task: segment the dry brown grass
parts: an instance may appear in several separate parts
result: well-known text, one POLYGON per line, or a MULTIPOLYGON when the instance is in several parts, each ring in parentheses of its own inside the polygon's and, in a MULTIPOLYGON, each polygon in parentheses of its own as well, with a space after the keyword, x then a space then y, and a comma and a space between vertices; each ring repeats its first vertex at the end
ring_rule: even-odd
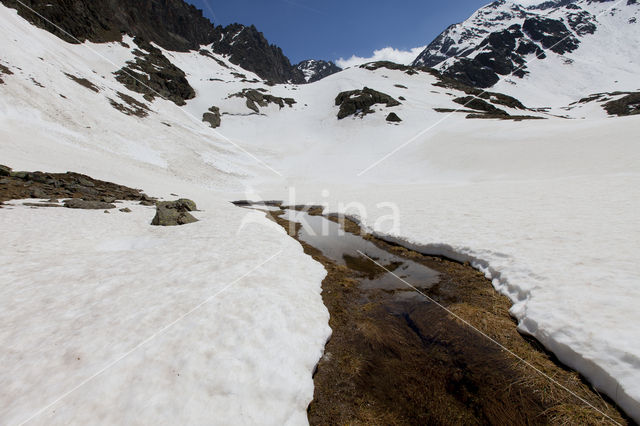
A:
MULTIPOLYGON (((366 238, 385 250, 421 263, 441 273, 442 281, 428 291, 428 295, 532 365, 535 369, 514 357, 434 304, 425 300, 397 299, 394 292, 375 290, 364 291, 359 286, 362 272, 333 263, 316 249, 302 242, 305 252, 324 265, 329 273, 323 283, 323 301, 331 313, 330 324, 333 334, 325 349, 327 355, 320 362, 314 378, 316 395, 308 410, 310 424, 381 425, 435 424, 559 424, 614 424, 609 419, 544 376, 549 376, 621 424, 628 423, 617 409, 586 384, 578 374, 563 367, 537 343, 520 335, 509 313, 510 301, 496 292, 484 275, 466 265, 440 258, 425 256, 400 246, 388 244, 367 234, 366 238)), ((361 228, 352 221, 333 217, 334 221, 343 221, 347 231, 360 234, 361 228)), ((290 224, 276 214, 273 219, 288 230, 290 224)), ((321 214, 321 209, 314 209, 311 214, 321 214)), ((297 235, 300 225, 292 227, 297 235)))

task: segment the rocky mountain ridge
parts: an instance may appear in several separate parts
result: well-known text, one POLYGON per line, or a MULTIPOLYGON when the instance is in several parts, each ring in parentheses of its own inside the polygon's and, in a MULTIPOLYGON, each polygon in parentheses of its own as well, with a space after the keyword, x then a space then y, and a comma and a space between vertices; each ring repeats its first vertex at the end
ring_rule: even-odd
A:
MULTIPOLYGON (((302 84, 310 81, 302 70, 292 64, 279 47, 269 43, 262 33, 254 26, 232 24, 225 27, 215 25, 204 16, 200 10, 182 0, 107 0, 98 2, 87 0, 63 0, 52 3, 47 0, 0 0, 6 6, 16 9, 21 16, 33 24, 50 32, 70 43, 89 41, 101 43, 122 40, 122 35, 126 34, 152 42, 167 50, 178 51, 195 50, 204 45, 212 45, 213 52, 228 56, 231 62, 273 83, 293 83, 302 84)), ((314 81, 321 75, 330 75, 325 72, 318 72, 314 81)))

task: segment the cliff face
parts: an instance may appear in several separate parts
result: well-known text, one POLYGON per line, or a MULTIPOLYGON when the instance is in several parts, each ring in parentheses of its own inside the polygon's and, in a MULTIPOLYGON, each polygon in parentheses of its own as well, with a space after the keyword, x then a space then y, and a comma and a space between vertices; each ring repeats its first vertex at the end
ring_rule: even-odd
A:
POLYGON ((254 26, 246 26, 239 24, 233 24, 226 27, 219 26, 215 28, 213 50, 217 53, 228 55, 231 62, 255 73, 265 79, 278 83, 288 82, 301 84, 306 82, 303 72, 292 65, 280 48, 269 43, 261 32, 254 26))

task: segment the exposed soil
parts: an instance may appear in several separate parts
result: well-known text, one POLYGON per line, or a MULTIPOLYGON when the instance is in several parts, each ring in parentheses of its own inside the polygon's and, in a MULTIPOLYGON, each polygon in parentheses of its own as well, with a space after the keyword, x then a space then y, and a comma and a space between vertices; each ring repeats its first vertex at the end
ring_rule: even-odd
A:
POLYGON ((140 118, 148 117, 150 110, 147 105, 143 103, 138 101, 134 98, 121 92, 117 92, 118 96, 124 103, 119 102, 108 97, 110 103, 112 107, 126 115, 139 117, 140 118))
POLYGON ((77 83, 84 87, 97 93, 99 93, 100 89, 90 81, 88 79, 75 76, 71 74, 67 73, 65 73, 66 76, 77 83))
MULTIPOLYGON (((365 281, 388 273, 364 257, 344 256, 343 262, 327 257, 326 253, 306 243, 301 224, 283 219, 281 210, 266 213, 301 243, 306 253, 325 266, 328 274, 322 284, 322 298, 330 313, 330 325, 333 332, 314 376, 315 388, 314 399, 307 410, 310 424, 374 424, 397 425, 422 424, 614 424, 609 419, 514 357, 411 288, 377 288, 362 286, 365 281)), ((468 265, 433 256, 427 256, 364 234, 363 238, 389 254, 420 264, 440 274, 438 284, 416 285, 422 292, 474 326, 621 424, 629 423, 617 408, 587 385, 578 374, 563 367, 535 341, 519 334, 509 313, 510 301, 497 293, 485 276, 468 265)), ((350 233, 361 235, 358 224, 344 218, 330 217, 350 233)), ((322 209, 313 207, 308 213, 321 216, 322 209)), ((388 264, 386 268, 393 270, 398 265, 388 264)), ((279 206, 277 201, 263 204, 279 206)))

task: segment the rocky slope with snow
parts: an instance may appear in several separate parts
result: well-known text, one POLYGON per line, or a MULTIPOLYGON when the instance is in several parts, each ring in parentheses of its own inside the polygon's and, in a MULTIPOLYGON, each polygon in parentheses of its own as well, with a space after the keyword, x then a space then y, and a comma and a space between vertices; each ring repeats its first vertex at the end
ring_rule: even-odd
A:
POLYGON ((567 102, 570 95, 577 99, 590 93, 621 90, 637 90, 637 64, 640 59, 640 53, 629 46, 637 44, 639 35, 640 4, 634 0, 554 0, 548 1, 498 0, 480 9, 462 23, 450 26, 427 47, 414 62, 414 65, 436 67, 451 76, 478 87, 495 89, 516 94, 525 94, 531 99, 554 102, 554 92, 559 103, 567 102), (546 96, 534 96, 536 91, 546 92, 546 96))
MULTIPOLYGON (((53 33, 71 43, 87 41, 97 42, 120 41, 123 33, 154 42, 163 48, 179 51, 193 50, 202 45, 210 45, 215 52, 227 56, 231 62, 268 80, 278 83, 305 83, 312 79, 298 66, 293 66, 280 48, 269 43, 262 33, 254 27, 237 24, 215 27, 199 10, 181 0, 155 1, 110 0, 98 2, 83 0, 71 0, 53 3, 43 0, 1 0, 4 5, 17 9, 19 14, 32 23, 53 33)), ((330 63, 318 60, 314 74, 314 81, 335 72, 330 63)))
MULTIPOLYGON (((154 209, 131 204, 131 216, 27 208, 18 204, 0 209, 0 228, 5 246, 0 258, 3 281, 0 316, 4 360, 0 373, 0 423, 82 424, 99 418, 106 423, 155 422, 303 424, 313 392, 312 374, 330 332, 319 289, 325 271, 303 254, 300 246, 258 212, 241 211, 228 202, 240 199, 282 199, 289 204, 326 203, 328 211, 344 211, 358 218, 368 230, 421 251, 470 262, 492 279, 495 288, 511 298, 520 330, 532 336, 613 399, 634 419, 640 419, 640 339, 638 332, 639 223, 640 151, 636 140, 639 116, 616 117, 602 106, 611 102, 626 112, 638 102, 633 94, 609 93, 545 110, 534 109, 538 98, 523 90, 516 98, 501 94, 500 81, 489 93, 453 80, 433 70, 380 62, 352 68, 310 84, 277 84, 238 65, 208 43, 180 52, 124 34, 121 42, 71 44, 29 23, 13 9, 0 5, 0 36, 5 40, 0 58, 0 155, 3 163, 17 170, 73 171, 136 188, 163 199, 186 197, 198 202, 197 222, 179 230, 149 229, 154 209), (403 121, 386 121, 391 112, 403 121)), ((576 101, 597 90, 572 88, 562 97, 576 101)), ((530 62, 523 83, 534 76, 539 62, 530 62)), ((624 82, 626 68, 614 77, 624 82)))
POLYGON ((331 61, 311 60, 305 60, 296 65, 296 68, 304 73, 304 80, 309 83, 317 81, 343 70, 331 61))

